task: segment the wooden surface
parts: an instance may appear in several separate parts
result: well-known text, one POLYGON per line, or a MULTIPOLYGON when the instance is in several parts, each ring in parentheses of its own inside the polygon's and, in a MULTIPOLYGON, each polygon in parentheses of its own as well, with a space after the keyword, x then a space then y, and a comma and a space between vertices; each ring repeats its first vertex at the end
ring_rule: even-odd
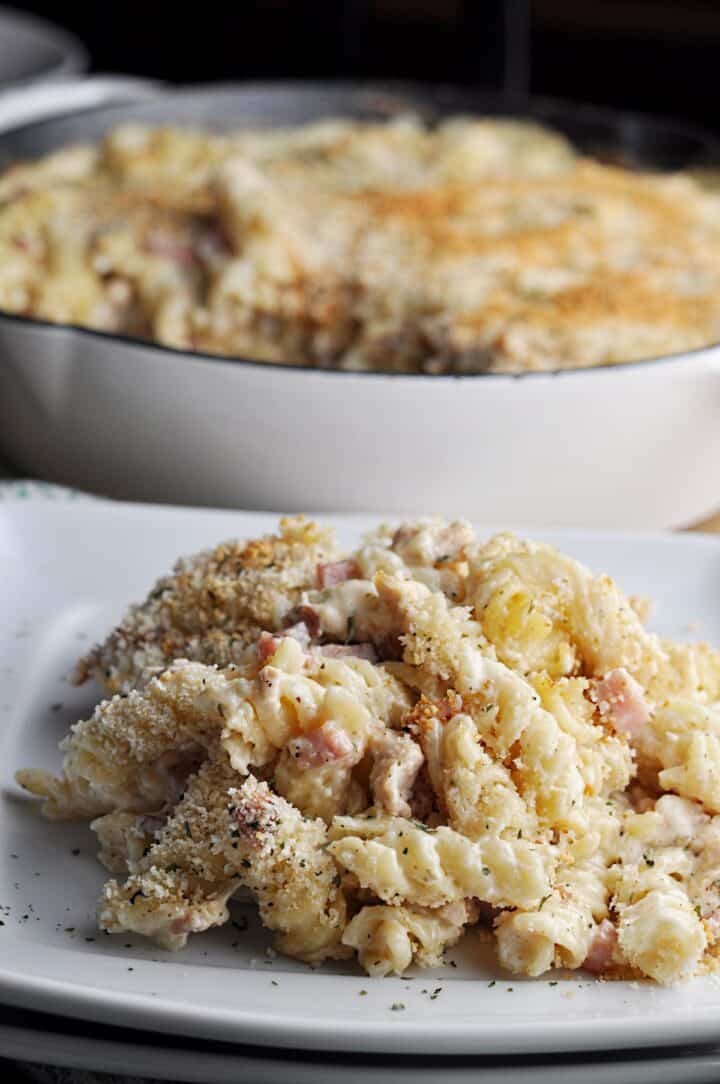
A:
POLYGON ((720 534, 720 511, 713 516, 697 524, 690 528, 692 530, 717 533, 720 534))

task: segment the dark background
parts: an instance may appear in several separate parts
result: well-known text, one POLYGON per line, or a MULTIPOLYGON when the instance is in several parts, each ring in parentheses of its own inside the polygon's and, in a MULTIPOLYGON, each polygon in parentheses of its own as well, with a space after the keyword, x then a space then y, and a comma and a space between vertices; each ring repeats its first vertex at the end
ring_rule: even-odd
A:
POLYGON ((528 85, 537 93, 690 118, 720 130, 718 79, 720 72, 720 0, 446 0, 237 0, 233 3, 151 3, 138 0, 106 0, 102 3, 21 2, 13 6, 43 15, 69 28, 83 40, 92 56, 94 70, 133 73, 177 81, 196 81, 274 77, 387 77, 470 83, 490 89, 506 84, 520 93, 528 85))

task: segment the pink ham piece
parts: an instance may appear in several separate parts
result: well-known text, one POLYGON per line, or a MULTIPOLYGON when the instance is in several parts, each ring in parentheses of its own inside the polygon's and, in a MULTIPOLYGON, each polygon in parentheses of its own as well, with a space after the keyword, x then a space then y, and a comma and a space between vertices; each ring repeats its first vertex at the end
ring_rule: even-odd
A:
POLYGON ((600 679, 593 683, 590 694, 591 700, 596 704, 601 715, 612 723, 618 731, 632 738, 637 737, 650 720, 650 709, 645 699, 642 687, 624 668, 617 668, 610 671, 600 679))
POLYGON ((256 646, 256 656, 261 666, 264 666, 275 654, 279 645, 279 640, 269 633, 265 631, 261 635, 256 646))
POLYGON ((318 564, 316 572, 318 589, 322 589, 332 587, 340 583, 359 577, 359 568, 354 560, 343 560, 336 562, 318 564))
POLYGON ((332 763, 349 756, 354 752, 354 747, 346 732, 331 722, 327 722, 323 726, 289 742, 289 752, 299 766, 304 769, 313 768, 332 763))
POLYGON ((177 935, 182 935, 192 932, 194 924, 192 912, 188 911, 183 912, 171 921, 169 929, 172 934, 177 935))
POLYGON ((356 644, 328 644, 321 646, 320 651, 323 656, 331 658, 338 658, 353 657, 365 659, 372 662, 377 662, 377 654, 374 647, 371 643, 360 643, 356 644))
POLYGON ((609 920, 603 919, 598 926, 590 946, 588 954, 582 966, 586 970, 594 974, 600 974, 609 969, 613 962, 614 951, 617 945, 618 937, 616 928, 609 920))
POLYGON ((320 619, 317 611, 310 606, 304 604, 294 608, 286 614, 283 623, 283 635, 293 635, 292 629, 297 629, 302 625, 309 640, 315 640, 320 635, 320 619))

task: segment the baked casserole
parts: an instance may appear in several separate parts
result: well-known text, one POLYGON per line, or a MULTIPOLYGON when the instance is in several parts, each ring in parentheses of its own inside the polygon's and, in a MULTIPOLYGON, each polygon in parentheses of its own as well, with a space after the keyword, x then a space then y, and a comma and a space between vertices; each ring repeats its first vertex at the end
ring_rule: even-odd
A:
POLYGON ((413 116, 382 122, 331 120, 295 127, 217 134, 169 127, 121 126, 98 146, 72 146, 33 162, 16 164, 0 178, 0 310, 46 321, 85 327, 206 354, 351 370, 441 373, 546 371, 630 362, 704 347, 720 339, 720 195, 685 174, 640 173, 583 157, 558 133, 530 122, 457 116, 430 128, 413 116))

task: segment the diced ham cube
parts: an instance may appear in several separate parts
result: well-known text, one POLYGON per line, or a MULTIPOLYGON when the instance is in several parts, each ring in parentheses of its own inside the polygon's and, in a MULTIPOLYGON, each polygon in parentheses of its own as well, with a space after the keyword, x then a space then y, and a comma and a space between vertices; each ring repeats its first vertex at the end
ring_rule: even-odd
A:
POLYGON ((359 568, 354 560, 343 560, 329 563, 318 564, 316 572, 318 589, 322 589, 331 587, 348 580, 359 578, 359 568))
POLYGON ((299 766, 304 769, 317 767, 334 762, 349 756, 355 751, 352 742, 346 732, 332 722, 327 722, 321 727, 289 742, 289 752, 299 766))
POLYGON ((596 974, 606 972, 613 962, 613 955, 617 944, 618 938, 616 927, 609 920, 604 919, 598 926, 590 946, 588 954, 582 966, 586 970, 596 974))
POLYGON ((356 644, 329 644, 323 645, 320 649, 321 654, 326 657, 333 658, 355 657, 365 659, 372 662, 377 662, 377 654, 374 646, 370 643, 360 643, 356 644))
POLYGON ((193 928, 193 917, 191 911, 184 911, 172 920, 169 927, 171 933, 175 935, 182 935, 191 932, 193 928))
POLYGON ((589 697, 596 704, 601 715, 612 723, 618 731, 632 738, 637 737, 650 720, 650 709, 645 699, 642 687, 624 668, 617 668, 610 671, 600 679, 593 683, 589 697))
POLYGON ((263 666, 273 657, 276 652, 280 642, 271 634, 263 631, 256 645, 256 654, 259 664, 263 666))
POLYGON ((312 607, 306 604, 302 604, 291 609, 285 616, 283 623, 283 634, 292 634, 289 630, 300 625, 304 626, 310 640, 316 639, 320 633, 320 619, 316 610, 312 607))

